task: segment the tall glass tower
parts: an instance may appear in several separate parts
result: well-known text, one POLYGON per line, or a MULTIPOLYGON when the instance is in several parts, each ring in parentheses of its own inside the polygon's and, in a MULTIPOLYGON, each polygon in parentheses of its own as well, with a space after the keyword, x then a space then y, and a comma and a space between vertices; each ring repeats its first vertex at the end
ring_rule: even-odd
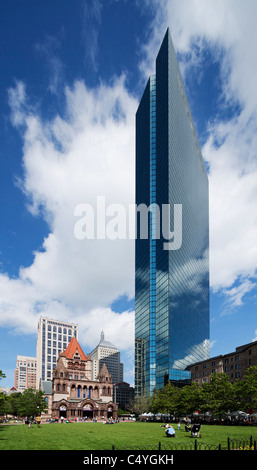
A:
POLYGON ((156 74, 149 78, 136 114, 136 201, 137 209, 142 205, 148 207, 147 236, 141 236, 142 214, 137 210, 135 310, 135 394, 140 395, 151 394, 154 390, 162 387, 168 380, 180 386, 189 382, 191 376, 186 366, 209 357, 209 224, 208 179, 171 37, 167 30, 156 60, 156 74), (180 207, 180 235, 176 234, 175 206, 180 207), (174 236, 172 243, 167 247, 167 227, 174 236), (176 244, 175 239, 178 235, 181 241, 176 244), (164 211, 164 206, 170 209, 164 211))

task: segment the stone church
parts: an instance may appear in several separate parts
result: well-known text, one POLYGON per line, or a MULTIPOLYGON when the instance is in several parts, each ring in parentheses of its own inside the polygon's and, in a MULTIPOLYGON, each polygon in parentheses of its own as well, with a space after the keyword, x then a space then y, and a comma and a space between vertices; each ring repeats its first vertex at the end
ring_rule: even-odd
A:
POLYGON ((112 377, 104 363, 95 380, 92 380, 92 362, 90 356, 86 356, 76 338, 73 337, 66 350, 59 355, 56 368, 53 372, 52 386, 50 391, 46 389, 51 384, 48 382, 43 382, 40 387, 45 393, 48 404, 48 412, 46 416, 54 418, 64 418, 72 421, 86 419, 106 420, 110 418, 117 419, 118 415, 118 405, 113 402, 113 390, 112 377))

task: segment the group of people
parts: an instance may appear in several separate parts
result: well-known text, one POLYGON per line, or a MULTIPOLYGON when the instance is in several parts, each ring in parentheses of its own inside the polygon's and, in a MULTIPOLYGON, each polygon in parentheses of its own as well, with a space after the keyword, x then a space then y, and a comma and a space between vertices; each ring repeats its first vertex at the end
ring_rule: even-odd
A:
MULTIPOLYGON (((185 430, 186 432, 190 432, 191 430, 191 436, 194 437, 201 437, 200 430, 201 426, 198 422, 198 424, 193 424, 191 427, 191 422, 188 418, 185 422, 185 430)), ((175 431, 172 425, 171 425, 167 423, 165 426, 161 426, 166 428, 165 431, 167 437, 175 437, 175 431)), ((180 430, 180 422, 178 422, 178 430, 180 430)))
POLYGON ((41 417, 39 416, 35 418, 33 417, 25 417, 23 421, 24 424, 27 424, 29 428, 31 428, 33 423, 38 425, 36 426, 39 427, 40 427, 41 421, 41 417))
MULTIPOLYGON (((168 424, 161 426, 166 428, 165 431, 167 437, 175 437, 175 430, 171 424, 167 423, 168 424)), ((186 418, 185 423, 185 431, 188 432, 191 430, 190 423, 190 419, 188 418, 186 418)), ((181 426, 181 422, 179 420, 177 426, 178 431, 179 431, 181 426)))

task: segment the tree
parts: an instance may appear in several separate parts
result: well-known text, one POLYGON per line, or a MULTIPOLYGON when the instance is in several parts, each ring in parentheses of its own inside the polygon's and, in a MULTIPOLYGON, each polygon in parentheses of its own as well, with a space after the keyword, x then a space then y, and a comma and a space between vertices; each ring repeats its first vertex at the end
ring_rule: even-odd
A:
POLYGON ((145 412, 147 412, 149 411, 150 401, 149 397, 145 395, 139 397, 139 396, 134 399, 134 403, 133 410, 135 414, 139 415, 145 412))
MULTIPOLYGON (((7 395, 6 393, 0 392, 0 415, 4 416, 8 414, 17 415, 17 409, 16 405, 17 397, 18 394, 14 393, 15 394, 7 395)), ((5 378, 6 376, 2 371, 1 369, 0 371, 0 379, 5 378)))
POLYGON ((22 416, 34 417, 40 414, 47 409, 47 408, 43 391, 38 391, 34 389, 26 389, 20 396, 17 401, 17 415, 22 416))
POLYGON ((202 406, 201 404, 202 411, 209 411, 215 414, 226 412, 229 410, 234 409, 235 404, 234 395, 234 388, 228 377, 226 373, 213 373, 210 380, 210 383, 203 384, 202 389, 202 406))
POLYGON ((22 394, 21 392, 17 392, 10 394, 8 397, 8 413, 13 415, 15 416, 19 416, 18 407, 19 400, 22 394))
POLYGON ((0 416, 3 416, 7 415, 10 411, 9 401, 8 399, 9 397, 4 393, 0 393, 0 416))
POLYGON ((236 381, 234 385, 235 389, 236 401, 238 405, 238 409, 245 411, 248 411, 248 409, 257 409, 257 369, 256 365, 248 368, 244 376, 243 380, 240 381, 236 381))
POLYGON ((1 371, 3 370, 0 370, 0 379, 5 378, 6 378, 5 374, 1 371))
POLYGON ((152 397, 150 404, 150 408, 153 413, 159 412, 165 414, 173 414, 176 412, 178 405, 179 393, 179 389, 170 383, 167 383, 162 389, 155 391, 152 397))
POLYGON ((180 390, 180 394, 178 404, 178 408, 180 413, 192 414, 195 411, 200 409, 201 408, 202 400, 201 390, 200 386, 196 383, 192 383, 192 385, 186 386, 185 386, 180 390))
MULTIPOLYGON (((5 409, 6 394, 2 392, 0 392, 0 415, 4 415, 6 413, 2 411, 6 410, 5 409)), ((6 377, 4 373, 3 373, 1 369, 0 372, 0 381, 1 379, 6 377)))
POLYGON ((161 390, 154 390, 154 392, 150 400, 150 411, 155 414, 159 412, 163 413, 163 395, 161 392, 161 390))

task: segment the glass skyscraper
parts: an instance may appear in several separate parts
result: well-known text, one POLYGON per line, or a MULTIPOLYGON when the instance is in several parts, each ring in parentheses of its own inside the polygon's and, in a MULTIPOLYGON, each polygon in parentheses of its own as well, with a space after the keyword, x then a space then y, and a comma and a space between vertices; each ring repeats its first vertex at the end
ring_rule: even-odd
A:
POLYGON ((149 78, 136 114, 136 194, 137 216, 135 310, 135 395, 151 394, 155 388, 161 388, 168 380, 180 386, 190 381, 190 372, 186 370, 189 365, 209 357, 209 222, 208 179, 171 37, 168 29, 156 58, 156 74, 149 78), (147 236, 141 234, 142 224, 142 216, 139 209, 142 205, 147 206, 148 210, 147 236), (176 207, 180 208, 181 222, 176 232, 176 207), (171 242, 168 250, 166 241, 171 242), (171 233, 168 238, 167 227, 171 233))

